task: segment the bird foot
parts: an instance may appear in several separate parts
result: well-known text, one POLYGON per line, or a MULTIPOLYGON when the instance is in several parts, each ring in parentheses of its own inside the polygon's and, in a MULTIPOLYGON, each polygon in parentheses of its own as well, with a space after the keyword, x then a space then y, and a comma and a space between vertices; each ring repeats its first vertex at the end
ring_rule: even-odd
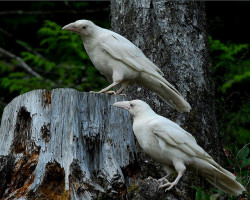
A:
POLYGON ((170 183, 172 182, 170 182, 168 182, 159 186, 159 189, 163 188, 167 188, 165 190, 165 192, 170 190, 178 183, 174 182, 170 183))
POLYGON ((127 96, 126 94, 117 94, 115 95, 127 96))
POLYGON ((116 94, 116 92, 114 91, 106 91, 105 93, 112 95, 110 94, 116 94))
POLYGON ((169 183, 168 179, 165 177, 158 179, 158 182, 162 183, 166 182, 164 183, 169 183))
POLYGON ((95 91, 90 91, 90 93, 103 93, 112 94, 116 94, 116 92, 114 91, 101 91, 103 90, 97 92, 95 91))
POLYGON ((154 178, 150 176, 146 179, 153 180, 154 180, 154 178))
POLYGON ((172 174, 167 174, 167 175, 159 179, 158 178, 158 182, 163 183, 165 183, 163 182, 169 183, 169 182, 167 178, 172 174))
POLYGON ((182 194, 182 193, 177 187, 176 185, 175 188, 175 189, 178 194, 182 194))
POLYGON ((102 90, 97 92, 95 91, 91 91, 88 93, 106 93, 112 95, 112 94, 117 95, 126 96, 126 94, 123 94, 117 93, 114 91, 108 91, 102 90))

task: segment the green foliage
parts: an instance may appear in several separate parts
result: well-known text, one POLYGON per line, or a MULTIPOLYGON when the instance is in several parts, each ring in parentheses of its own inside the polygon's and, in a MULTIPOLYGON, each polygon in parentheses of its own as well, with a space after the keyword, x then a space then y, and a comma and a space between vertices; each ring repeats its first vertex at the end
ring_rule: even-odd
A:
POLYGON ((234 146, 238 149, 244 145, 245 145, 246 141, 250 141, 250 132, 249 128, 250 122, 250 100, 249 102, 250 92, 249 88, 250 80, 250 67, 249 44, 235 44, 228 42, 226 45, 218 40, 213 40, 210 36, 209 40, 211 49, 212 66, 213 76, 215 82, 216 90, 215 94, 216 98, 216 105, 217 111, 220 130, 221 134, 223 137, 226 148, 233 150, 234 146), (230 141, 236 141, 233 143, 230 141))
POLYGON ((237 70, 236 74, 232 74, 230 75, 230 79, 222 85, 222 92, 225 93, 227 89, 229 89, 233 87, 233 85, 242 83, 244 82, 249 83, 250 81, 250 60, 246 60, 248 61, 243 61, 238 67, 238 72, 237 70))
POLYGON ((196 193, 195 200, 209 200, 210 199, 208 195, 200 188, 197 188, 196 193))
MULTIPOLYGON (((250 95, 250 91, 248 87, 249 83, 250 64, 249 45, 245 44, 234 44, 229 42, 225 44, 218 40, 214 40, 210 37, 209 39, 211 52, 213 77, 216 88, 215 94, 218 119, 220 132, 223 139, 224 149, 229 165, 229 171, 234 172, 237 181, 247 188, 250 182, 249 177, 250 162, 249 153, 249 144, 246 145, 246 141, 250 141, 250 132, 249 128, 250 122, 250 103, 249 99, 250 95)), ((196 200, 217 199, 221 197, 228 199, 239 199, 228 195, 214 187, 209 191, 196 187, 196 200)), ((243 194, 242 197, 244 199, 247 194, 243 194)))
POLYGON ((195 186, 191 186, 196 190, 195 199, 196 200, 214 200, 218 199, 218 198, 223 192, 214 187, 210 190, 207 190, 207 189, 195 186))
POLYGON ((26 77, 26 74, 22 72, 12 72, 14 73, 10 73, 9 76, 6 77, 1 80, 2 85, 4 88, 8 88, 9 92, 11 93, 16 91, 20 93, 21 94, 27 92, 31 90, 40 88, 44 88, 44 85, 46 85, 46 87, 50 87, 52 83, 49 81, 45 81, 44 79, 41 83, 40 79, 39 79, 35 77, 26 77))
POLYGON ((248 49, 248 44, 234 44, 229 42, 226 44, 223 43, 218 40, 213 40, 211 36, 209 37, 210 47, 212 51, 217 51, 218 53, 217 55, 213 57, 213 59, 217 59, 217 61, 221 61, 218 64, 230 62, 234 62, 238 59, 235 56, 239 55, 237 54, 243 51, 241 50, 245 50, 248 49))
POLYGON ((243 148, 239 150, 235 150, 236 152, 236 154, 233 153, 233 151, 227 151, 225 148, 225 151, 227 158, 229 165, 230 163, 230 168, 234 170, 236 176, 236 180, 246 187, 250 186, 249 185, 250 178, 249 175, 250 164, 249 151, 249 144, 248 144, 243 147, 243 148))
MULTIPOLYGON (((236 175, 236 180, 240 183, 246 188, 249 186, 250 179, 249 175, 250 165, 250 161, 249 154, 250 150, 249 148, 249 144, 247 144, 241 149, 237 151, 237 155, 232 152, 225 149, 224 148, 227 158, 229 165, 230 163, 231 172, 232 170, 236 173, 233 174, 236 175)), ((215 200, 220 198, 218 197, 222 197, 225 199, 229 199, 231 200, 235 199, 239 199, 238 197, 234 197, 225 193, 222 191, 214 187, 210 190, 209 191, 199 187, 193 187, 196 191, 196 200, 215 200)), ((246 193, 248 192, 244 192, 241 198, 241 199, 245 199, 250 198, 249 194, 246 193)))
POLYGON ((38 31, 38 35, 41 39, 40 43, 40 47, 35 49, 35 50, 26 43, 22 41, 18 41, 18 43, 26 47, 29 51, 24 51, 20 52, 20 57, 35 71, 43 77, 41 78, 34 77, 27 72, 17 67, 19 64, 15 59, 8 62, 4 61, 0 61, 0 68, 1 72, 6 72, 6 76, 1 79, 0 83, 2 87, 8 89, 9 93, 18 92, 19 94, 36 89, 52 89, 58 87, 71 87, 81 91, 88 90, 98 89, 107 83, 105 79, 99 75, 95 68, 92 65, 83 47, 81 39, 78 36, 67 31, 62 31, 61 27, 54 22, 46 20, 43 25, 38 31))
POLYGON ((244 60, 245 56, 250 52, 248 52, 249 46, 248 44, 234 44, 229 42, 226 44, 223 43, 218 40, 213 40, 210 36, 209 38, 212 60, 213 62, 212 69, 214 73, 214 77, 216 81, 216 85, 218 86, 221 91, 225 93, 227 89, 232 88, 233 84, 238 83, 240 83, 246 81, 250 81, 249 79, 250 69, 250 59, 248 59, 244 60))
POLYGON ((247 164, 249 165, 250 163, 248 163, 247 158, 249 154, 249 148, 250 147, 246 146, 244 148, 239 151, 237 157, 241 160, 243 160, 243 163, 244 165, 247 164))
POLYGON ((103 27, 109 27, 108 12, 109 2, 76 2, 68 1, 54 2, 48 1, 32 2, 13 2, 4 1, 0 6, 2 14, 0 18, 1 25, 0 34, 0 47, 21 58, 29 65, 31 69, 39 74, 41 78, 36 77, 26 70, 25 70, 17 59, 13 59, 3 53, 0 53, 0 119, 4 107, 15 97, 22 93, 36 89, 46 89, 50 90, 54 88, 70 87, 81 91, 98 90, 104 87, 107 83, 106 79, 99 74, 90 61, 83 47, 81 39, 78 36, 67 31, 62 31, 60 25, 65 25, 77 19, 90 19, 103 27))
POLYGON ((77 34, 73 34, 67 31, 62 31, 62 27, 61 27, 54 22, 48 21, 50 20, 46 20, 43 27, 38 31, 38 35, 43 38, 41 39, 40 45, 44 48, 45 52, 48 56, 52 54, 53 52, 53 56, 49 56, 53 58, 58 62, 66 61, 69 62, 76 64, 80 64, 81 62, 80 58, 85 61, 88 57, 85 51, 84 51, 82 42, 80 38, 77 34), (79 56, 79 58, 66 60, 66 58, 72 58, 73 56, 75 57, 79 56))

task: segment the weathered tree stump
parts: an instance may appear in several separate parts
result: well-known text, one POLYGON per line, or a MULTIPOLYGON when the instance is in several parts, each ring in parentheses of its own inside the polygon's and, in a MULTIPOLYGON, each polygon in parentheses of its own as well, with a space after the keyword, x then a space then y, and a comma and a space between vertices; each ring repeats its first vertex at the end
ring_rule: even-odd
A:
POLYGON ((123 100, 123 96, 79 92, 73 89, 56 89, 51 91, 41 90, 37 90, 26 93, 17 97, 5 108, 1 123, 0 134, 0 199, 77 199, 81 200, 86 199, 125 199, 126 191, 123 174, 130 173, 130 166, 135 162, 135 145, 130 114, 125 111, 115 108, 111 106, 114 102, 123 100))

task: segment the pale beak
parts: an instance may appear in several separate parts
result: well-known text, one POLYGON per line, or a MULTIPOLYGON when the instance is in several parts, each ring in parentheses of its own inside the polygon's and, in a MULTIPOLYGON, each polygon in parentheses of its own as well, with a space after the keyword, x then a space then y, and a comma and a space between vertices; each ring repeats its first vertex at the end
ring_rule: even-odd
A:
POLYGON ((130 109, 130 105, 129 101, 124 101, 122 102, 117 102, 113 104, 113 106, 124 109, 129 110, 130 109))
POLYGON ((78 33, 81 31, 81 28, 77 27, 75 23, 71 23, 67 25, 62 28, 62 30, 67 30, 78 33))

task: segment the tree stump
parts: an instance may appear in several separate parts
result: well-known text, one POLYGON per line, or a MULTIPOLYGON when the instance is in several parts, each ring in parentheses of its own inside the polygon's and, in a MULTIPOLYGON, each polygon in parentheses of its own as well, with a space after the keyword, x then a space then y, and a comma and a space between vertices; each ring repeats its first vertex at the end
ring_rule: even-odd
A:
POLYGON ((126 187, 124 183, 124 174, 129 173, 130 166, 135 162, 135 143, 132 128, 131 118, 128 112, 112 107, 113 102, 125 100, 123 96, 79 92, 73 89, 56 89, 51 91, 41 90, 37 90, 26 93, 17 97, 5 108, 1 123, 0 134, 0 199, 77 199, 81 200, 86 199, 126 199, 126 187))

